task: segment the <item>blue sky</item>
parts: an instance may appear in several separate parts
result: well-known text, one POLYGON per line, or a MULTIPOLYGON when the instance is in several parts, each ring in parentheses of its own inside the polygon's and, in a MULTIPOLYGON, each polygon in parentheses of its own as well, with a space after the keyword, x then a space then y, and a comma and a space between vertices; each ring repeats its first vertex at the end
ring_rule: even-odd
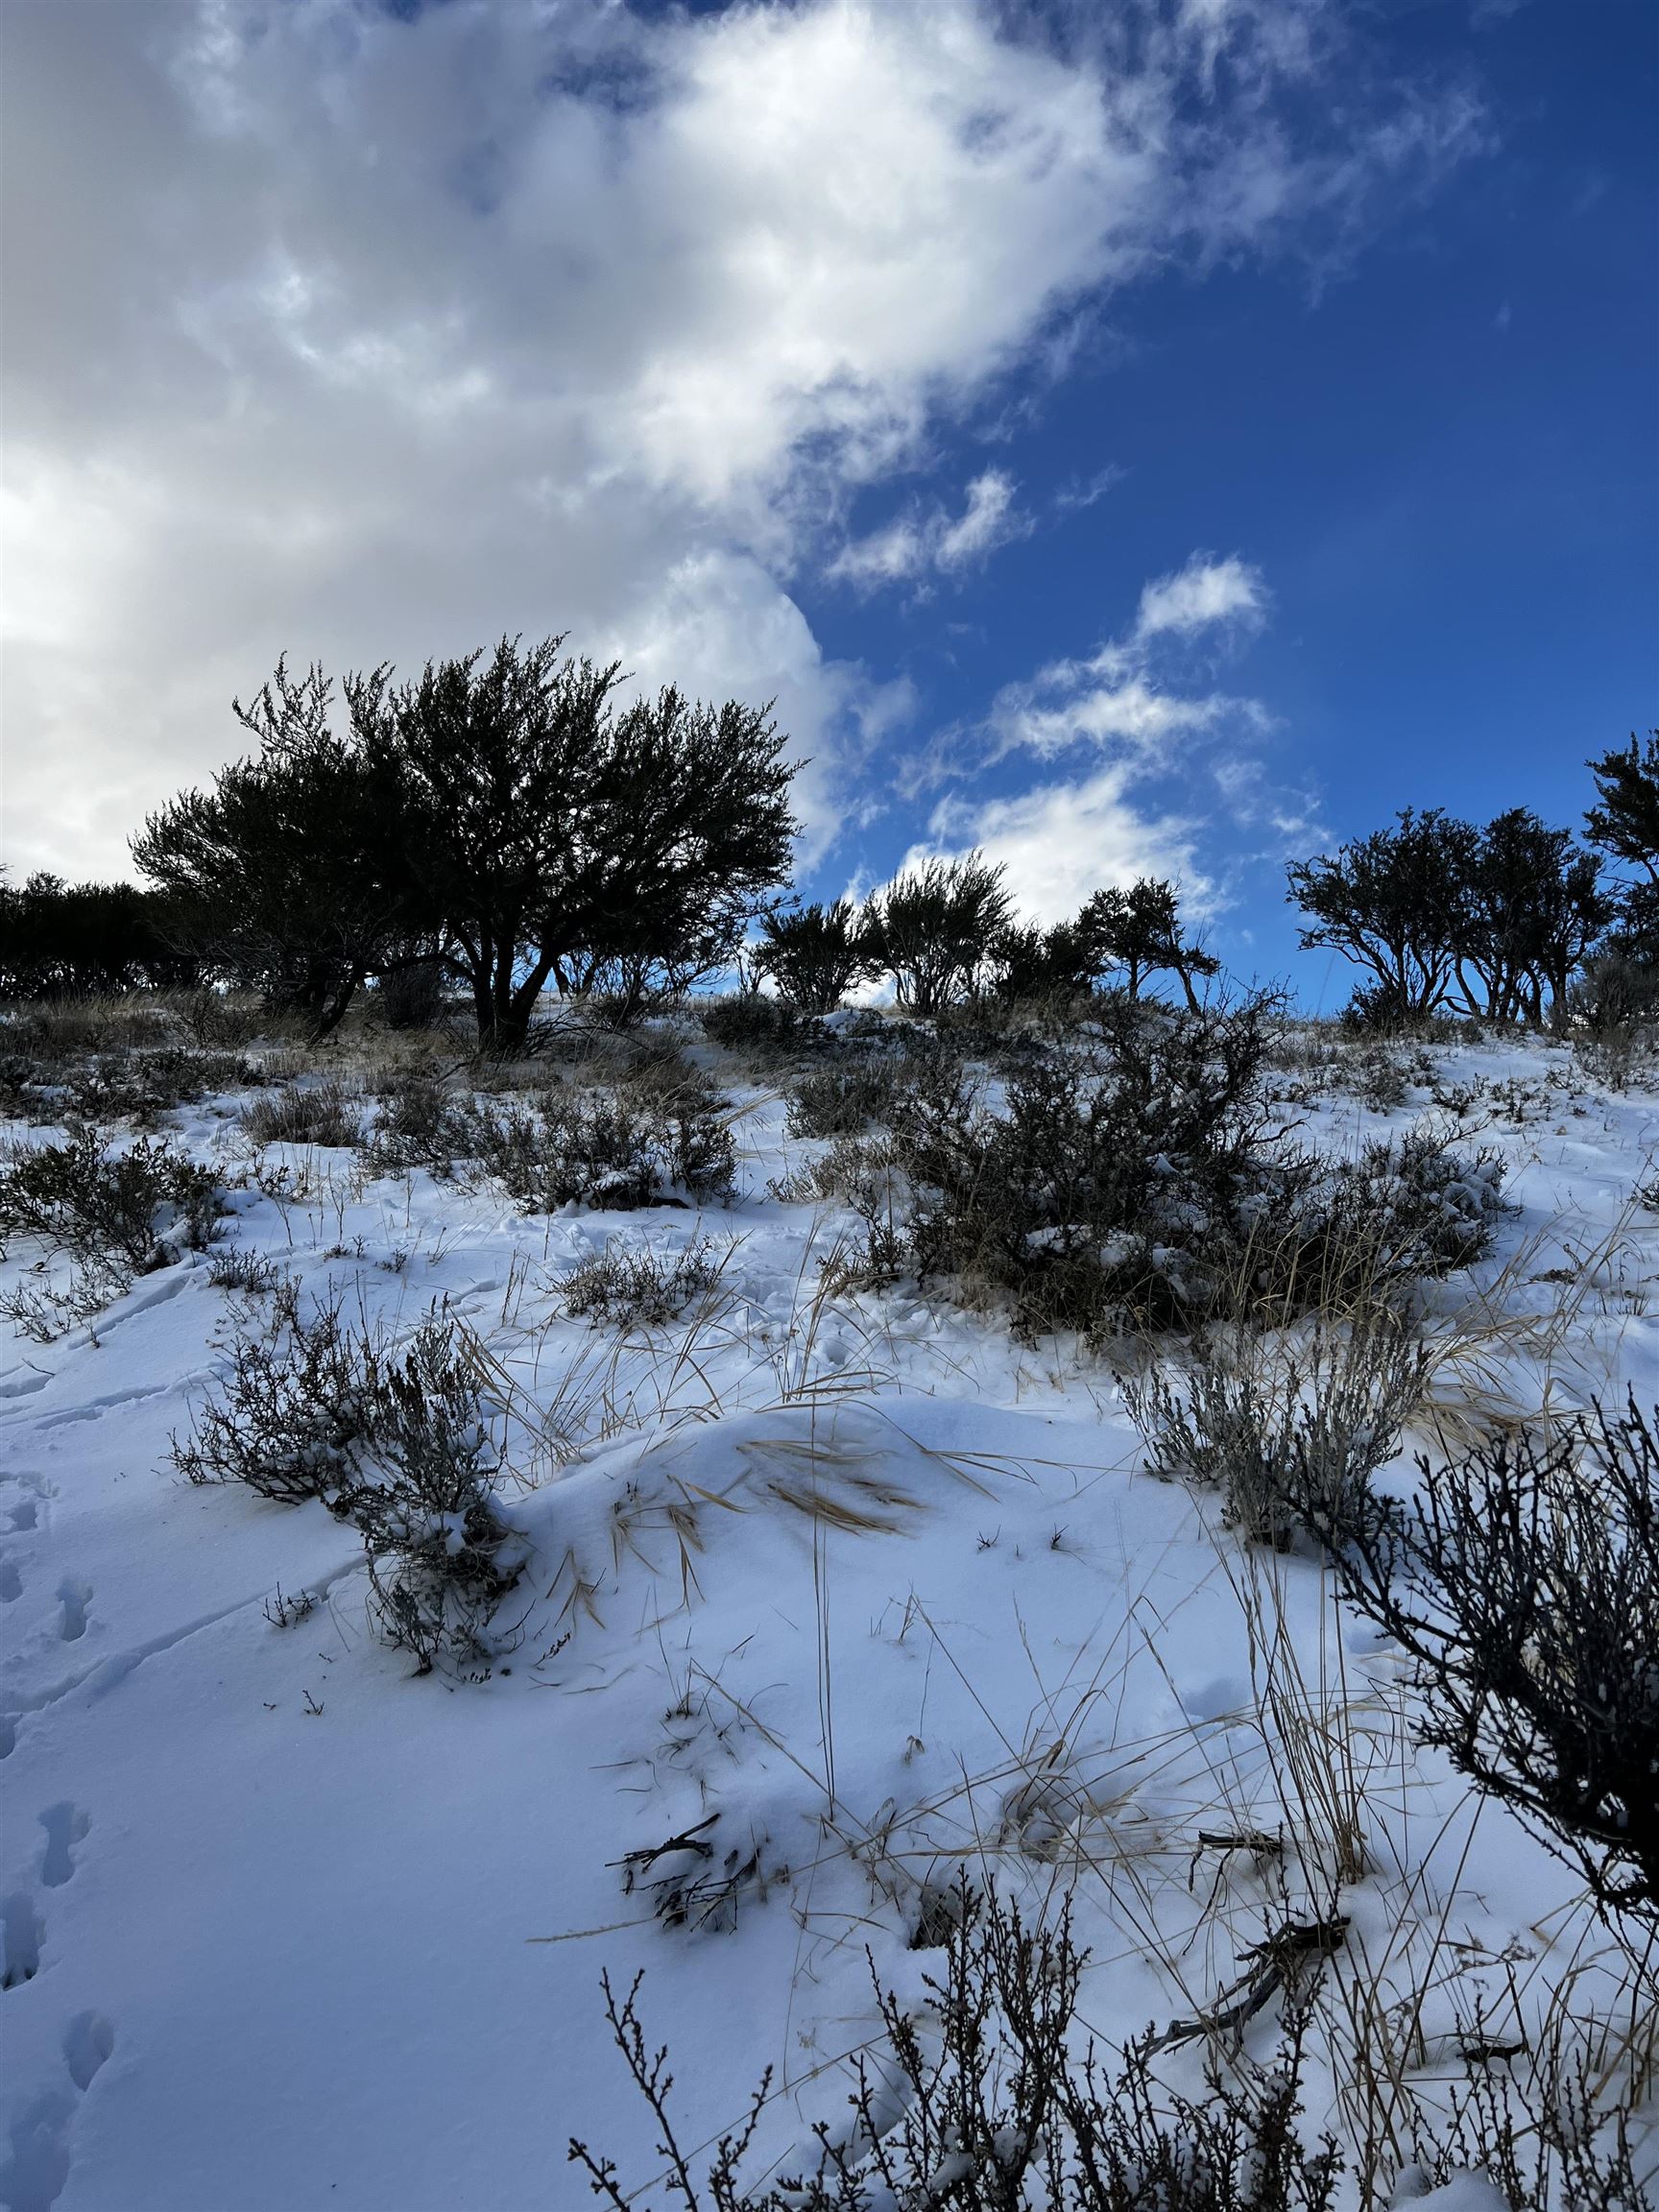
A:
POLYGON ((6 860, 110 875, 140 814, 235 749, 228 695, 256 686, 280 650, 339 668, 569 627, 573 643, 706 691, 771 694, 805 754, 803 885, 827 893, 881 880, 908 853, 987 847, 1039 913, 1142 868, 1178 872, 1227 961, 1339 997, 1323 961, 1296 959, 1282 863, 1418 804, 1480 815, 1516 803, 1574 822, 1588 797, 1583 758, 1654 720, 1659 662, 1659 28, 1648 0, 1166 0, 1111 10, 924 0, 671 10, 321 0, 92 10, 17 0, 4 12, 7 120, 6 860))

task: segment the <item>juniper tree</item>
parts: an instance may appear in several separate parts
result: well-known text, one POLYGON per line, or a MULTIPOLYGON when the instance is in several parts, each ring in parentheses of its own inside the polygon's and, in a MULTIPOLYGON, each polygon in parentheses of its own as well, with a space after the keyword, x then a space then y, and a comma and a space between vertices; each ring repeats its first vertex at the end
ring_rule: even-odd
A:
POLYGON ((1176 889, 1166 880, 1141 878, 1126 889, 1114 886, 1095 891, 1081 910, 1074 927, 1089 973, 1097 979, 1120 969, 1125 974, 1130 998, 1138 998, 1143 982, 1150 974, 1166 971, 1178 975, 1190 1011, 1198 1009, 1193 980, 1218 974, 1219 962, 1182 935, 1176 889))
POLYGON ((868 916, 846 898, 830 904, 812 903, 792 910, 768 912, 761 917, 761 943, 753 959, 757 971, 771 977, 783 1000, 805 1014, 822 1015, 833 1011, 855 984, 879 973, 881 962, 868 916))
POLYGON ((977 993, 998 943, 1013 916, 1002 869, 976 852, 950 861, 934 858, 901 873, 870 904, 870 928, 882 964, 894 976, 899 1003, 922 1015, 932 1015, 953 1002, 977 993))
POLYGON ((398 810, 397 781, 370 756, 367 741, 388 684, 388 669, 347 680, 348 727, 336 729, 332 684, 315 664, 302 679, 290 676, 284 660, 248 708, 233 700, 231 711, 257 742, 257 752, 221 771, 208 789, 186 791, 149 818, 131 848, 138 870, 166 893, 183 941, 219 975, 306 1010, 319 1036, 335 1027, 364 978, 393 964, 397 944, 419 926, 417 890, 403 874, 395 832, 398 810))
POLYGON ((530 646, 505 637, 493 652, 428 663, 421 678, 385 697, 369 742, 370 755, 398 786, 402 866, 445 928, 451 961, 471 990, 480 1043, 501 1052, 522 1049, 538 998, 550 979, 568 987, 605 962, 661 962, 733 949, 756 903, 785 876, 794 825, 786 805, 792 771, 768 708, 693 703, 674 686, 617 709, 620 666, 561 658, 563 635, 530 646))

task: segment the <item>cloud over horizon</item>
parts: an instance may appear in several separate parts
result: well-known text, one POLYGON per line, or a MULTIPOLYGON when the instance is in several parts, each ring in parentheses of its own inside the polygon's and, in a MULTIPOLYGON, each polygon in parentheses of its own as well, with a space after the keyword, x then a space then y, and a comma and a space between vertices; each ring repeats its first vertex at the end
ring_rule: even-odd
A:
MULTIPOLYGON (((1035 525, 1000 459, 938 490, 926 482, 940 427, 971 425, 1018 380, 1060 376, 1103 300, 1176 266, 1194 276, 1247 252, 1330 264, 1405 194, 1427 190, 1480 141, 1479 110, 1461 87, 1366 82, 1334 130, 1307 97, 1351 51, 1320 0, 1188 0, 1176 16, 1136 9, 1111 27, 957 0, 815 0, 661 18, 591 1, 558 10, 468 0, 395 13, 365 0, 134 0, 118 10, 22 7, 6 14, 7 242, 4 685, 9 754, 5 859, 14 867, 116 874, 141 814, 236 749, 227 702, 261 680, 281 650, 338 668, 463 650, 506 631, 569 629, 581 649, 619 654, 642 679, 775 698, 803 757, 808 859, 892 800, 889 759, 918 698, 902 668, 822 647, 801 604, 813 578, 873 588, 974 572, 1035 525), (891 486, 905 501, 886 524, 852 532, 854 505, 891 486)), ((1046 757, 1056 729, 1144 739, 1209 716, 1127 665, 1029 709, 1022 744, 1046 757)), ((1261 618, 1255 572, 1238 556, 1148 584, 1138 640, 1261 618)))

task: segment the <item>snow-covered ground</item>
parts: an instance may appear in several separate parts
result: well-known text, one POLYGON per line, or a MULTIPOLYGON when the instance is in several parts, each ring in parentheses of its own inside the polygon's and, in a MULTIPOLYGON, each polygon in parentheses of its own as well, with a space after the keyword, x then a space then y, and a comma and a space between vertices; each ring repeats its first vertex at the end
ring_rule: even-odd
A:
MULTIPOLYGON (((404 1329, 443 1300, 481 1336, 559 1442, 517 1454, 502 1505, 535 1549, 502 1617, 518 1630, 487 1680, 421 1676, 371 1633, 361 1541, 325 1511, 182 1482, 167 1458, 224 1358, 229 1302, 193 1253, 56 1342, 0 1345, 0 1913, 4 1927, 0 2201, 15 2212, 559 2212, 592 2200, 565 2152, 574 2131, 643 2184, 661 2164, 603 2021, 600 1970, 623 1989, 640 1969, 647 2032, 669 2046, 687 2147, 740 2120, 760 2070, 774 2069, 753 2173, 845 2111, 845 2061, 877 2038, 873 1977, 917 2000, 939 1955, 907 1946, 925 1900, 964 1867, 1033 1904, 1070 1889, 1087 1965, 1080 2014, 1104 2044, 1201 2010, 1238 1977, 1239 1955, 1335 1868, 1339 1827, 1316 1776, 1346 1773, 1356 1791, 1363 1870, 1340 1889, 1351 1930, 1325 1971, 1309 2122, 1348 2136, 1360 2071, 1345 2036, 1361 2014, 1428 2105, 1466 2071, 1457 2047, 1482 1995, 1498 2026, 1608 2007, 1623 1983, 1622 1956, 1540 1843, 1412 1744, 1400 1668, 1363 1621, 1337 1610, 1318 1564, 1240 1545, 1212 1497, 1151 1479, 1109 1369, 930 1297, 820 1298, 816 1262, 846 1223, 767 1195, 767 1183, 812 1149, 784 1138, 778 1095, 742 1086, 740 1192, 729 1208, 521 1218, 501 1194, 408 1174, 367 1181, 351 1152, 293 1152, 288 1201, 238 1189, 229 1240, 404 1329), (626 1342, 564 1316, 549 1280, 615 1236, 677 1249, 705 1235, 731 1257, 706 1311, 626 1342), (652 1883, 685 1871, 733 1884, 699 1928, 658 1918, 652 1883), (1199 1831, 1283 1837, 1280 1855, 1207 1850, 1199 1831), (709 1855, 683 1850, 629 1875, 626 1859, 693 1831, 709 1855), (267 1617, 276 1588, 320 1601, 288 1627, 267 1617)), ((1444 1080, 1489 1087, 1468 1126, 1504 1155, 1515 1203, 1489 1262, 1437 1287, 1442 1417, 1659 1392, 1659 1218, 1633 1203, 1659 1143, 1659 1097, 1592 1084, 1563 1049, 1437 1048, 1444 1080)), ((250 1160, 231 1096, 172 1117, 174 1140, 240 1175, 250 1160)), ((1309 1114, 1317 1141, 1340 1146, 1423 1112, 1421 1089, 1389 1117, 1330 1093, 1309 1114)), ((15 1242, 0 1279, 16 1282, 39 1254, 15 1242)))

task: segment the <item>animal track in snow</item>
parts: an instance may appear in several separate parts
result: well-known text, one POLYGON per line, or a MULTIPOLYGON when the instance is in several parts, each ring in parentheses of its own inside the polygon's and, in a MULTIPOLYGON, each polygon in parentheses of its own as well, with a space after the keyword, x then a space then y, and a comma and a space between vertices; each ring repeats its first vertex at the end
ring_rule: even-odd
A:
POLYGON ((61 1887, 70 1880, 75 1869, 73 1847, 84 1839, 90 1829, 89 1816, 66 1799, 46 1809, 38 1816, 47 1838, 41 1867, 41 1879, 47 1887, 61 1887))
POLYGON ((87 2010, 73 2018, 64 2032, 62 2046, 64 2058, 76 2089, 84 2093, 113 2051, 115 2038, 113 2027, 103 2015, 87 2010))
POLYGON ((62 1609, 60 1635, 64 1642, 78 1641, 84 1635, 88 1621, 88 1611, 94 1592, 91 1585, 66 1576, 60 1587, 59 1597, 62 1609))
POLYGON ((49 2212, 67 2183, 71 2164, 70 2132, 80 2101, 112 2053, 115 2041, 113 2026, 100 2014, 89 2011, 75 2016, 64 2030, 60 2047, 72 2088, 51 2087, 35 2101, 9 2128, 11 2156, 0 2170, 0 2200, 13 2212, 49 2212))
POLYGON ((44 1928, 31 1897, 25 1892, 15 1892, 0 1901, 0 1990, 8 1990, 33 1979, 37 1972, 44 1928))
POLYGON ((23 1584, 18 1569, 11 1561, 0 1561, 0 1602, 10 1603, 17 1600, 22 1593, 23 1584))
POLYGON ((12 1533, 21 1533, 33 1531, 36 1528, 38 1520, 38 1501, 33 1498, 27 1498, 10 1509, 8 1527, 12 1533))

